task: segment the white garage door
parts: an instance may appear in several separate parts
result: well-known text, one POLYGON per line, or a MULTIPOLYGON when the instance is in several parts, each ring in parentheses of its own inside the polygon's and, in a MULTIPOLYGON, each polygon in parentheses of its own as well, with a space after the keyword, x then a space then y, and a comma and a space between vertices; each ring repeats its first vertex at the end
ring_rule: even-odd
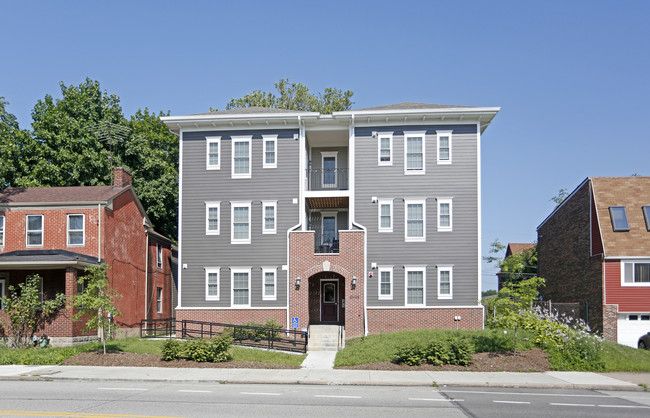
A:
POLYGON ((637 347, 638 339, 643 335, 650 332, 650 313, 628 314, 618 314, 618 334, 617 338, 619 344, 625 345, 636 348, 637 347))

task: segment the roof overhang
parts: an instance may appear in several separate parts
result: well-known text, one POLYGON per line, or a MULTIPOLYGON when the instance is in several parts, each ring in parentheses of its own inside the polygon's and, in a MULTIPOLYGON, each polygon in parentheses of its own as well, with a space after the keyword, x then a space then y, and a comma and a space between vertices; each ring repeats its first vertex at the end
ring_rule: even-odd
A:
POLYGON ((0 255, 0 269, 24 270, 43 269, 61 269, 69 267, 73 267, 81 269, 91 266, 100 264, 104 261, 88 255, 76 253, 64 250, 22 250, 7 253, 0 255))
POLYGON ((316 119, 321 115, 317 112, 284 112, 280 113, 260 113, 238 114, 206 114, 182 116, 165 116, 160 118, 163 123, 165 123, 172 132, 179 134, 181 130, 186 131, 216 129, 252 129, 263 128, 298 127, 301 120, 312 119, 316 119))

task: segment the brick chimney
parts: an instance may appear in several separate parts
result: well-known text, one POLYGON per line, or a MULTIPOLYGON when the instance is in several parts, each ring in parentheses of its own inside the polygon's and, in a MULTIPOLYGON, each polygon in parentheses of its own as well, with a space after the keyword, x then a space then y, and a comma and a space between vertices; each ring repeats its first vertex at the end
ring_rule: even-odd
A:
POLYGON ((129 171, 122 167, 114 167, 114 187, 126 187, 132 183, 132 176, 129 171))

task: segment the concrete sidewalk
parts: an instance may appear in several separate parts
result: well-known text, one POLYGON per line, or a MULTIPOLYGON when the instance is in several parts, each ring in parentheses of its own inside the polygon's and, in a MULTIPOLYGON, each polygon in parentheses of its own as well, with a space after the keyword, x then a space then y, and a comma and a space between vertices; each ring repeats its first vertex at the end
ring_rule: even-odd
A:
MULTIPOLYGON (((195 383, 199 382, 245 384, 298 384, 346 385, 421 386, 519 387, 538 388, 620 390, 645 390, 631 378, 627 382, 623 373, 616 378, 597 373, 573 372, 518 373, 506 372, 407 371, 294 369, 253 369, 121 367, 67 366, 29 366, 11 365, 0 367, 0 379, 6 380, 27 379, 56 380, 119 381, 195 383)), ((634 374, 635 378, 650 379, 650 374, 634 374)))

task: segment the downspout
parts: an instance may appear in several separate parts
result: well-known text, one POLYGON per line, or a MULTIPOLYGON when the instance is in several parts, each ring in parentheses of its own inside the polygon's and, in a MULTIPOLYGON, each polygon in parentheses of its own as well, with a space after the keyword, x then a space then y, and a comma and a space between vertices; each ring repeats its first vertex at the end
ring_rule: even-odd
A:
POLYGON ((363 289, 364 293, 363 302, 364 326, 364 334, 366 337, 369 333, 368 326, 367 303, 367 276, 366 272, 367 266, 367 230, 363 225, 359 224, 354 221, 356 213, 355 210, 356 206, 354 193, 355 189, 355 166, 356 168, 355 153, 354 115, 351 115, 351 119, 349 137, 349 143, 350 167, 351 167, 349 180, 350 188, 351 216, 350 214, 351 225, 360 228, 364 234, 364 250, 363 273, 363 289))
POLYGON ((145 322, 148 318, 148 308, 147 304, 148 288, 148 283, 149 261, 149 236, 148 231, 145 230, 145 284, 144 295, 145 299, 144 304, 145 312, 144 316, 145 322))
POLYGON ((303 177, 304 156, 303 152, 304 146, 304 138, 301 117, 298 115, 299 135, 299 211, 298 218, 300 222, 287 230, 287 274, 286 293, 287 297, 286 314, 286 329, 290 329, 290 281, 291 277, 290 260, 290 232, 296 229, 302 225, 302 218, 304 210, 303 191, 304 184, 303 177))
POLYGON ((101 261, 101 204, 98 204, 98 251, 97 262, 100 263, 101 261))

